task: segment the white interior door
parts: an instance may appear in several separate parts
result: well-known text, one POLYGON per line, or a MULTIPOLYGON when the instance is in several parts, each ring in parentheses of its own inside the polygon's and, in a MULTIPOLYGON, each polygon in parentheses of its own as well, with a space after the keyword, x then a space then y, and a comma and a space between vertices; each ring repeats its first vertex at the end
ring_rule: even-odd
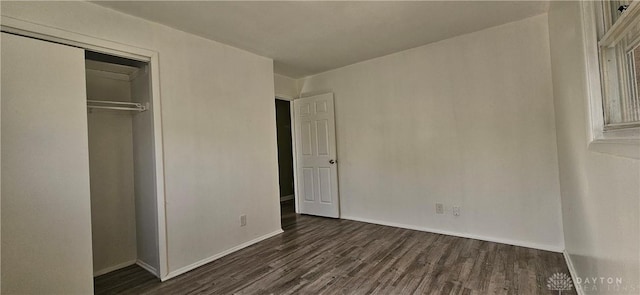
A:
POLYGON ((2 272, 0 292, 6 294, 93 294, 93 281, 89 175, 84 50, 77 48, 9 34, 2 33, 1 40, 1 193, 2 197, 1 218, 1 264, 2 272))
POLYGON ((294 100, 294 114, 295 118, 297 174, 297 199, 300 213, 335 218, 339 218, 339 205, 336 148, 334 105, 333 92, 294 100))

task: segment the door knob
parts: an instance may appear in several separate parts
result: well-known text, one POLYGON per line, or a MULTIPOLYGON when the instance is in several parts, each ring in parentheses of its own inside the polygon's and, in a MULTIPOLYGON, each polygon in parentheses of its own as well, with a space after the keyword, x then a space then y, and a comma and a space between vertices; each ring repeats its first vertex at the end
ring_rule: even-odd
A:
POLYGON ((335 164, 335 160, 331 159, 329 161, 330 164, 335 164))

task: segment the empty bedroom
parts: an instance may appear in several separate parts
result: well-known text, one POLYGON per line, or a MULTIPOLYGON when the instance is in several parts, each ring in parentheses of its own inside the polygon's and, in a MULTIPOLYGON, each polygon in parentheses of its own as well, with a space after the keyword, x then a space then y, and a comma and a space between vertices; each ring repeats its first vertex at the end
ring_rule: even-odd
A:
POLYGON ((0 294, 640 294, 640 1, 1 1, 0 206, 0 294))

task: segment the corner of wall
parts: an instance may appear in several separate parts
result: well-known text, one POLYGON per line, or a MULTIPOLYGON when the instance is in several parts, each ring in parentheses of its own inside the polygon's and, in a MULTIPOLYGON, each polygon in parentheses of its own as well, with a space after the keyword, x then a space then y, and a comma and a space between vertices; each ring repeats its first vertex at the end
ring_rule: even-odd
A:
POLYGON ((561 248, 563 249, 563 253, 566 253, 565 244, 565 230, 562 205, 562 180, 560 176, 561 165, 560 156, 559 144, 562 139, 560 137, 557 130, 558 122, 558 115, 556 103, 556 99, 554 78, 552 48, 553 45, 551 36, 552 24, 552 10, 555 10, 555 1, 549 4, 549 6, 546 14, 547 22, 547 33, 549 48, 549 62, 550 68, 549 78, 550 80, 552 105, 554 116, 555 135, 556 141, 555 143, 556 151, 559 193, 558 191, 558 209, 560 217, 561 248))

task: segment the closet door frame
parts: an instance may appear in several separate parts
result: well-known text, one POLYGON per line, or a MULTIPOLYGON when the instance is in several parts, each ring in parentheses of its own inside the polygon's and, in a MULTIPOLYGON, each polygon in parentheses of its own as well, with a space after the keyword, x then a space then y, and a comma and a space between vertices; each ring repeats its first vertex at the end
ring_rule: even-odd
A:
POLYGON ((158 275, 162 282, 168 277, 167 251, 166 222, 163 148, 160 92, 159 79, 159 61, 158 52, 111 41, 96 38, 29 22, 1 15, 0 24, 0 31, 77 47, 88 50, 145 62, 149 62, 151 81, 150 93, 153 106, 151 110, 153 114, 153 133, 156 182, 158 248, 159 266, 158 275))

